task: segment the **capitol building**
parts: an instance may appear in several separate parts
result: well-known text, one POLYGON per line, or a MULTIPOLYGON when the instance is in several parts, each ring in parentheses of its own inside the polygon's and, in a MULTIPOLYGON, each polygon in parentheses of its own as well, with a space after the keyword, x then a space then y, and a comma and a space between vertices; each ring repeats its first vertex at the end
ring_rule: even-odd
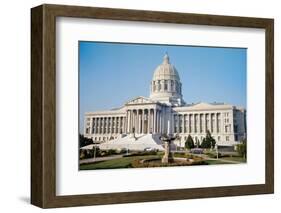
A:
POLYGON ((178 72, 174 66, 170 62, 169 56, 165 54, 163 61, 154 71, 152 80, 150 84, 150 97, 136 97, 129 101, 119 108, 104 111, 86 112, 84 120, 84 136, 88 138, 92 138, 94 142, 98 142, 108 148, 115 148, 115 144, 143 144, 142 148, 153 144, 161 148, 161 142, 158 137, 163 134, 169 134, 178 136, 175 142, 177 145, 183 147, 188 136, 192 137, 195 143, 201 143, 208 129, 218 145, 229 146, 233 146, 246 137, 246 109, 229 104, 221 103, 206 103, 202 102, 193 104, 188 104, 183 100, 182 91, 182 83, 178 72))

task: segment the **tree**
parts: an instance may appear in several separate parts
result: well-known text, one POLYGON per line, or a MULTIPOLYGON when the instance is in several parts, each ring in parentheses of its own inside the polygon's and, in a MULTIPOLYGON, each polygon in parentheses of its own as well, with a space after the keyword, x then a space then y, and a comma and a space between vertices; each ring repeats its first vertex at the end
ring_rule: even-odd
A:
POLYGON ((185 148, 190 149, 191 149, 195 147, 193 139, 189 134, 188 137, 185 143, 185 148))
POLYGON ((211 148, 211 144, 209 139, 208 141, 207 138, 204 138, 201 144, 201 148, 207 149, 211 148))
POLYGON ((79 134, 79 145, 80 149, 81 147, 89 145, 89 144, 93 144, 93 140, 91 138, 87 138, 85 137, 81 134, 79 134))
POLYGON ((247 156, 247 143, 245 138, 244 140, 242 140, 240 144, 237 145, 237 150, 240 156, 241 155, 245 160, 247 156))
POLYGON ((201 144, 202 149, 203 148, 207 148, 205 149, 210 148, 214 148, 216 143, 215 139, 211 136, 211 134, 209 130, 207 130, 206 136, 203 140, 201 144))

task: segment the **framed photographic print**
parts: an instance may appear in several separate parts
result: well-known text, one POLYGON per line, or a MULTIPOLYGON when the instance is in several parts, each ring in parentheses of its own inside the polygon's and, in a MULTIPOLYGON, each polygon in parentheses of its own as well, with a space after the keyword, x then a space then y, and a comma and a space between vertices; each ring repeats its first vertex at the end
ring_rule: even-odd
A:
POLYGON ((31 97, 32 122, 31 131, 31 203, 42 208, 155 201, 273 193, 274 189, 274 26, 273 19, 176 13, 57 5, 42 5, 31 9, 31 97))

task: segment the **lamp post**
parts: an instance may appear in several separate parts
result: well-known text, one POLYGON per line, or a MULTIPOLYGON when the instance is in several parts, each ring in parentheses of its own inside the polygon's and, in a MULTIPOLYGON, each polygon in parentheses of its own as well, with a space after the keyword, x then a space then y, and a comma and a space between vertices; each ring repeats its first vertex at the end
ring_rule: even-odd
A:
POLYGON ((215 144, 216 154, 218 160, 218 154, 219 156, 218 150, 218 146, 219 145, 215 144))
POLYGON ((96 146, 94 144, 94 162, 96 158, 96 146))

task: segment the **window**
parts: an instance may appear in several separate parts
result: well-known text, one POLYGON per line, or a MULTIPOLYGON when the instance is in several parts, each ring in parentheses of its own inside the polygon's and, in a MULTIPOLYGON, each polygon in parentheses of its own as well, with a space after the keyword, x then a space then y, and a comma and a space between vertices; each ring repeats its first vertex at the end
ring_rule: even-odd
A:
POLYGON ((226 136, 226 141, 229 141, 229 136, 226 136))
POLYGON ((164 80, 164 91, 167 91, 168 89, 168 85, 167 80, 164 80))
POLYGON ((153 91, 156 91, 156 84, 154 80, 153 83, 153 91))
POLYGON ((220 136, 218 136, 218 141, 220 141, 220 136))
POLYGON ((161 89, 161 83, 159 79, 158 81, 158 91, 162 90, 161 89))

